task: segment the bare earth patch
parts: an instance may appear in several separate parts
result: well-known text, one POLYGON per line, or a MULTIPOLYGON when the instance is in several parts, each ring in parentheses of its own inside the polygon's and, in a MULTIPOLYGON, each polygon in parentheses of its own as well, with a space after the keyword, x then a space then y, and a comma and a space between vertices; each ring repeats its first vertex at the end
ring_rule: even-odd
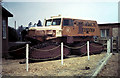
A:
MULTIPOLYGON (((34 75, 43 76, 91 76, 91 75, 95 69, 100 60, 104 57, 105 57, 105 54, 107 53, 104 52, 100 54, 92 55, 90 56, 90 60, 88 61, 87 59, 89 58, 86 56, 80 57, 76 57, 68 58, 64 59, 64 65, 61 65, 61 60, 55 60, 40 62, 33 63, 29 63, 29 70, 27 73, 26 68, 26 64, 19 64, 19 62, 24 60, 25 59, 17 60, 7 60, 3 59, 3 68, 2 73, 3 75, 18 76, 36 76, 34 75), (89 70, 85 70, 86 65, 87 66, 91 68, 89 70)), ((111 57, 116 59, 118 59, 114 56, 111 57)), ((109 61, 108 64, 110 64, 109 61)))
POLYGON ((110 59, 109 59, 107 63, 98 75, 99 76, 116 76, 116 78, 119 74, 117 73, 120 72, 119 69, 120 67, 118 63, 119 63, 118 60, 120 61, 118 57, 120 55, 118 53, 114 53, 110 59))

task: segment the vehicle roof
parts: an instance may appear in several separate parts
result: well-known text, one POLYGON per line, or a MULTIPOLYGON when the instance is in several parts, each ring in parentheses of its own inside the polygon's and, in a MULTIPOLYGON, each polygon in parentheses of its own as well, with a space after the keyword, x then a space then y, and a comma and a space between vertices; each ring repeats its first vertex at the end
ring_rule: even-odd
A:
POLYGON ((59 16, 53 16, 50 18, 46 18, 46 20, 51 19, 56 19, 60 18, 71 19, 81 20, 86 21, 92 21, 97 22, 94 20, 86 20, 77 18, 69 17, 65 16, 67 17, 59 16))

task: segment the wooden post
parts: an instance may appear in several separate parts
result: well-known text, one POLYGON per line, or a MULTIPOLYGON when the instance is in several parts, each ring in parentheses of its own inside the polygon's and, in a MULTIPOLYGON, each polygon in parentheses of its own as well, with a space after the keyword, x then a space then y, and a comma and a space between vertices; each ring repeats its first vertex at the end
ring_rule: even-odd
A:
POLYGON ((87 50, 88 60, 90 60, 89 55, 89 41, 87 41, 87 50))
POLYGON ((109 56, 110 52, 110 39, 108 39, 107 42, 107 53, 109 56))
POLYGON ((113 40, 114 40, 112 36, 111 38, 111 51, 113 54, 113 40))
POLYGON ((63 42, 61 42, 61 63, 63 66, 63 42))
POLYGON ((116 37, 116 51, 119 52, 119 37, 116 37))
POLYGON ((120 37, 118 35, 118 54, 120 51, 120 37))
MULTIPOLYGON (((2 78, 2 69, 1 71, 2 67, 2 52, 3 54, 2 49, 2 38, 3 40, 2 35, 2 6, 0 2, 0 78, 2 78)), ((4 44, 4 43, 3 42, 3 44, 4 44)))
POLYGON ((120 35, 118 38, 118 52, 120 52, 120 35))
POLYGON ((28 73, 28 56, 29 46, 30 45, 26 44, 26 70, 28 73))

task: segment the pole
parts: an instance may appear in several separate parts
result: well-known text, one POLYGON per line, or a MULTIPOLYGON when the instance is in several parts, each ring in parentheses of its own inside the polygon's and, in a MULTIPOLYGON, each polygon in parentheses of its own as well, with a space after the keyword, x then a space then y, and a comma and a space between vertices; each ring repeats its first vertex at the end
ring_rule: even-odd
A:
POLYGON ((15 31, 16 29, 16 20, 15 22, 15 31))
POLYGON ((108 39, 107 42, 107 53, 109 56, 110 52, 110 39, 108 39))
POLYGON ((113 54, 113 37, 111 37, 111 51, 113 54))
POLYGON ((61 42, 61 63, 63 66, 63 42, 61 42))
POLYGON ((116 51, 119 52, 119 37, 116 37, 116 51))
POLYGON ((120 47, 120 37, 118 35, 118 54, 120 50, 119 51, 120 47))
POLYGON ((90 60, 89 55, 89 41, 87 41, 87 50, 88 60, 90 60))
POLYGON ((90 58, 89 57, 89 41, 87 41, 87 49, 88 61, 87 66, 85 68, 86 70, 90 69, 89 64, 88 66, 90 58))
POLYGON ((28 52, 29 50, 28 49, 29 45, 27 43, 26 45, 26 70, 28 73, 28 52))

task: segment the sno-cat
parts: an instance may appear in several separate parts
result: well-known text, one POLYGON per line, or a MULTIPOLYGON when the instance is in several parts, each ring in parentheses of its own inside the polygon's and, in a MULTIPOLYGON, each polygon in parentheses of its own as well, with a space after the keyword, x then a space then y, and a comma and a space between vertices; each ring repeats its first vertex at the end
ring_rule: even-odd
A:
POLYGON ((35 43, 32 47, 30 54, 30 58, 33 59, 47 59, 56 58, 60 57, 60 43, 63 42, 64 46, 63 51, 64 49, 64 56, 66 56, 70 54, 75 54, 80 55, 85 54, 87 53, 86 46, 87 41, 90 41, 90 54, 97 53, 101 53, 102 49, 103 51, 103 47, 100 43, 94 42, 96 41, 94 40, 100 36, 100 31, 96 21, 90 20, 85 20, 72 18, 59 16, 52 16, 51 18, 45 19, 44 24, 42 27, 30 27, 27 35, 27 39, 33 43, 35 43))

